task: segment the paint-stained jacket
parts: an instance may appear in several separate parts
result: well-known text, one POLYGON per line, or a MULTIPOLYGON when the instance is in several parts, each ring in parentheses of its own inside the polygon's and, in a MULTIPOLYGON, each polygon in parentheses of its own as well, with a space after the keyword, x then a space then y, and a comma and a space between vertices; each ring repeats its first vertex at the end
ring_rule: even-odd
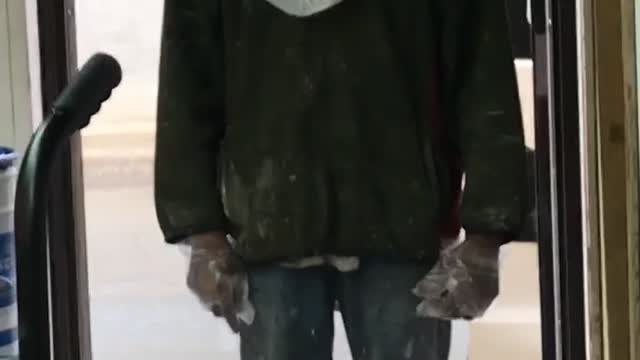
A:
POLYGON ((305 18, 290 17, 263 0, 166 0, 162 45, 157 132, 156 203, 160 223, 168 242, 175 242, 195 233, 218 230, 232 233, 237 251, 248 263, 293 259, 317 254, 372 255, 431 260, 437 256, 441 226, 455 218, 461 171, 466 177, 459 219, 468 232, 496 235, 507 242, 520 231, 525 211, 525 151, 516 80, 503 0, 348 0, 327 11, 305 18))

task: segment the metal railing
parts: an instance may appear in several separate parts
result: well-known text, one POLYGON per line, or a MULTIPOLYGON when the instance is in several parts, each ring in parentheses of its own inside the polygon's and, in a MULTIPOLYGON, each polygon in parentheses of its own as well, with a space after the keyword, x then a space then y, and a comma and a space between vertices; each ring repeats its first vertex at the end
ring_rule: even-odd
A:
POLYGON ((109 98, 113 89, 119 85, 122 76, 121 69, 117 61, 108 55, 96 54, 88 61, 58 98, 47 117, 35 132, 24 155, 19 172, 15 203, 15 227, 18 285, 20 360, 47 360, 51 358, 51 331, 52 327, 50 312, 49 249, 59 244, 49 244, 47 238, 47 201, 49 192, 57 190, 49 188, 49 175, 58 151, 74 133, 88 125, 92 116, 99 111, 101 104, 109 98))

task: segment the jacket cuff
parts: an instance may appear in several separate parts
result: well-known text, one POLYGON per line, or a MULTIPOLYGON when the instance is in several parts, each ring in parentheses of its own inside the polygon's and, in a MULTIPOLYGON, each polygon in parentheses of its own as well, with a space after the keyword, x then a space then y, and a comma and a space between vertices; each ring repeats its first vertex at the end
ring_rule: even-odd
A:
POLYGON ((221 202, 215 201, 205 204, 199 204, 189 201, 176 202, 172 203, 163 199, 157 202, 158 216, 159 221, 166 243, 173 244, 177 244, 194 235, 212 232, 222 232, 227 233, 229 229, 229 223, 223 210, 221 202))
POLYGON ((171 231, 165 231, 165 242, 172 245, 183 243, 193 236, 201 234, 216 232, 222 232, 226 233, 226 226, 212 226, 211 224, 207 224, 178 229, 174 229, 171 231))
POLYGON ((495 239, 496 245, 501 246, 509 243, 516 240, 517 236, 510 232, 503 232, 471 231, 466 231, 466 235, 479 236, 489 239, 495 239))
POLYGON ((517 206, 512 209, 506 209, 501 213, 494 208, 483 211, 481 210, 463 209, 462 214, 462 224, 467 235, 479 235, 485 237, 494 238, 499 245, 502 245, 510 242, 516 240, 521 231, 524 220, 519 211, 517 206))

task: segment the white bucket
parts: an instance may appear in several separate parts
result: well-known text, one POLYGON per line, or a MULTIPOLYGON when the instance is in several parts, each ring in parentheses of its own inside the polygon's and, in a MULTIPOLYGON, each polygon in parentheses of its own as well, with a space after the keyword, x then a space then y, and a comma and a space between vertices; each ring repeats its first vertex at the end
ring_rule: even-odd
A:
POLYGON ((18 355, 18 348, 16 286, 15 248, 14 227, 14 203, 16 184, 17 170, 14 165, 15 155, 11 150, 0 147, 0 359, 13 358, 18 355))

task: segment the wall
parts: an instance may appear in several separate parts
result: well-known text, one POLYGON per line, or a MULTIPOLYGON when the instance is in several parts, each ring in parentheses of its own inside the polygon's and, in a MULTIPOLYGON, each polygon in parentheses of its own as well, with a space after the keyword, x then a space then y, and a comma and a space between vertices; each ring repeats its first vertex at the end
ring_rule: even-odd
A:
POLYGON ((37 14, 35 0, 0 0, 0 144, 15 147, 20 153, 24 150, 34 128, 41 120, 40 82, 39 71, 39 59, 37 29, 37 14))

